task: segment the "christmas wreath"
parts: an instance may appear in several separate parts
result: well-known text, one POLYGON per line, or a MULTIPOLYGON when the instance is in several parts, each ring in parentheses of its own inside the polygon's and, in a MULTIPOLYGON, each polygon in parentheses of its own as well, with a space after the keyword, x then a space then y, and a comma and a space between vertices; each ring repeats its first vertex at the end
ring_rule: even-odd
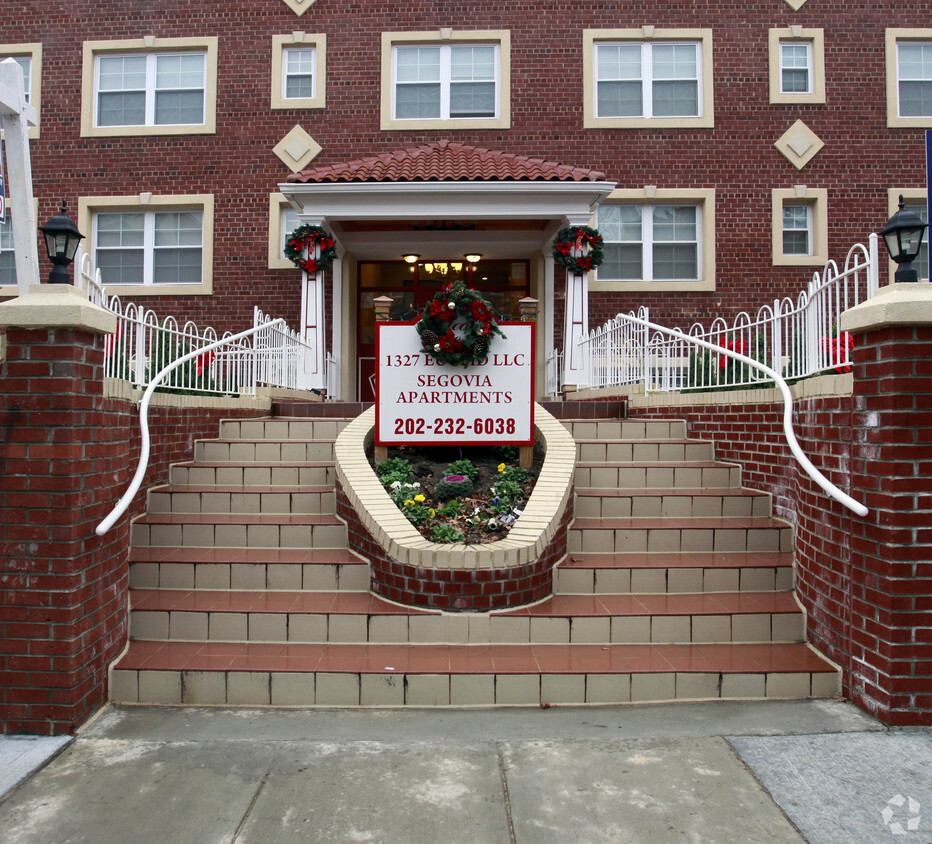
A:
POLYGON ((294 230, 288 238, 285 247, 285 256, 298 267, 311 274, 329 271, 336 256, 336 250, 333 237, 322 228, 315 225, 305 224, 294 230), (318 258, 314 259, 315 247, 320 246, 318 258))
POLYGON ((553 250, 554 260, 568 269, 571 273, 582 274, 596 268, 603 262, 603 239, 597 230, 586 226, 576 226, 562 229, 556 234, 553 250))
POLYGON ((495 334, 505 337, 494 318, 490 304, 482 298, 479 292, 466 286, 458 279, 442 289, 428 304, 421 319, 416 325, 424 350, 441 363, 466 367, 477 363, 486 357, 492 338, 495 334), (453 321, 457 321, 457 333, 453 328, 453 321))

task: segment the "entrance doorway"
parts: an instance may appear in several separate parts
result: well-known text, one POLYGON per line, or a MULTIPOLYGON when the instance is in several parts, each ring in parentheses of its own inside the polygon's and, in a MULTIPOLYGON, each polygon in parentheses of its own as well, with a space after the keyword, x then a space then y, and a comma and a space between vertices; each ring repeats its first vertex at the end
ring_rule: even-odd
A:
POLYGON ((374 401, 375 347, 375 317, 373 299, 388 295, 393 301, 390 311, 390 320, 409 320, 419 315, 431 299, 444 285, 461 278, 470 287, 480 291, 502 321, 518 319, 520 314, 518 302, 529 295, 529 262, 525 260, 492 260, 471 264, 463 260, 450 261, 420 261, 412 265, 399 261, 358 263, 357 336, 357 401, 374 401))

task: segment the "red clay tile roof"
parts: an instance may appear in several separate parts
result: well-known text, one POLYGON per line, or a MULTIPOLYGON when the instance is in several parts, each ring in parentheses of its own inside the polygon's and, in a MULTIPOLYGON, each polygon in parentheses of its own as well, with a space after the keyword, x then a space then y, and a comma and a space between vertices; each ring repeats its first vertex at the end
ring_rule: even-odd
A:
POLYGON ((514 154, 494 151, 447 140, 441 141, 372 156, 344 163, 308 169, 288 177, 288 181, 305 183, 346 182, 464 181, 601 181, 605 179, 605 173, 514 154))

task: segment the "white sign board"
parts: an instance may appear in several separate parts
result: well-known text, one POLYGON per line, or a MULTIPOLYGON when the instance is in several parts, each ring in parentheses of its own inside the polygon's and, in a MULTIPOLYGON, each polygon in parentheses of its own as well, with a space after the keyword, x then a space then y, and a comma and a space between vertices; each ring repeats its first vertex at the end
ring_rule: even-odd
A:
POLYGON ((377 324, 376 409, 375 444, 390 446, 415 445, 532 445, 534 440, 533 411, 534 365, 534 323, 506 322, 500 325, 506 337, 494 336, 485 361, 466 367, 440 363, 423 350, 415 322, 382 322, 377 324))

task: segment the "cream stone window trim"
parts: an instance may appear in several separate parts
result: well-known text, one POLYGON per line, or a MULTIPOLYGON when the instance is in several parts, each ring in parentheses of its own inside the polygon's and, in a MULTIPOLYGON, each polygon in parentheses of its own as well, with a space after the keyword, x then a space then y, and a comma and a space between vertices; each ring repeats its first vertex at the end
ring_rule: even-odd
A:
POLYGON ((897 45, 909 41, 932 42, 932 28, 920 29, 898 28, 887 28, 885 32, 886 90, 887 100, 887 125, 891 128, 932 128, 932 115, 901 117, 899 111, 899 83, 897 45))
POLYGON ((769 68, 770 102, 774 104, 822 104, 826 103, 825 88, 824 55, 824 29, 805 29, 799 26, 792 26, 787 28, 769 30, 769 68), (781 76, 781 48, 784 43, 808 43, 810 47, 810 91, 797 93, 782 91, 781 76))
MULTIPOLYGON (((913 205, 928 204, 927 191, 923 188, 887 188, 888 200, 887 217, 890 217, 899 210, 899 199, 902 194, 905 205, 913 205)), ((885 247, 881 245, 880 252, 888 258, 888 283, 893 284, 897 265, 890 257, 885 247)), ((923 247, 929 248, 929 230, 927 228, 923 238, 923 247)), ((913 265, 918 267, 918 262, 913 265)))
POLYGON ((201 255, 201 267, 202 279, 200 284, 154 284, 150 285, 134 284, 109 284, 104 276, 103 281, 108 293, 124 296, 188 296, 212 294, 213 258, 214 196, 209 194, 191 195, 160 195, 144 192, 136 195, 122 196, 92 196, 79 198, 77 224, 80 231, 88 232, 86 250, 93 256, 96 250, 94 216, 98 212, 122 211, 175 210, 197 210, 202 212, 203 220, 201 255))
POLYGON ((700 278, 696 280, 643 281, 599 281, 596 273, 589 273, 590 292, 637 292, 641 293, 658 292, 706 292, 715 290, 715 189, 664 189, 653 186, 638 189, 617 189, 612 191, 603 204, 653 205, 688 204, 698 205, 701 210, 699 241, 699 256, 700 278))
POLYGON ((159 38, 148 36, 140 39, 84 42, 83 51, 81 110, 81 137, 145 136, 207 134, 216 134, 216 122, 218 37, 188 38, 159 38), (110 54, 138 53, 201 52, 205 53, 204 124, 186 124, 115 126, 94 126, 96 92, 95 75, 98 56, 110 54))
POLYGON ((450 27, 432 31, 420 32, 383 32, 381 38, 381 88, 380 129, 390 131, 395 130, 506 129, 510 128, 511 44, 509 30, 455 30, 450 27), (470 44, 493 44, 498 46, 497 93, 497 117, 417 119, 395 119, 393 109, 394 96, 393 69, 394 47, 412 45, 422 46, 452 44, 470 44))
POLYGON ((772 266, 823 266, 828 260, 827 213, 827 189, 811 188, 799 184, 791 189, 772 189, 772 266), (783 207, 787 205, 807 205, 811 208, 810 255, 785 255, 783 249, 783 207))
POLYGON ((283 231, 283 222, 285 210, 293 207, 282 193, 271 193, 269 199, 269 234, 268 265, 269 269, 294 269, 295 265, 283 255, 284 237, 291 232, 283 231))
POLYGON ((326 41, 326 35, 295 32, 288 35, 274 35, 273 40, 271 82, 271 109, 319 109, 325 107, 326 41), (314 65, 313 76, 314 96, 309 98, 285 97, 284 91, 285 75, 285 51, 290 48, 312 48, 314 52, 314 65))
POLYGON ((651 26, 643 26, 636 29, 583 29, 583 87, 584 93, 583 128, 614 128, 689 129, 714 127, 713 50, 712 29, 664 29, 651 26), (690 42, 699 44, 700 60, 699 117, 598 117, 596 109, 596 79, 595 56, 597 43, 614 41, 650 42, 690 42))
POLYGON ((0 44, 0 61, 9 58, 30 58, 29 101, 36 111, 37 125, 29 127, 28 134, 30 138, 35 139, 40 138, 41 112, 42 43, 0 44))

